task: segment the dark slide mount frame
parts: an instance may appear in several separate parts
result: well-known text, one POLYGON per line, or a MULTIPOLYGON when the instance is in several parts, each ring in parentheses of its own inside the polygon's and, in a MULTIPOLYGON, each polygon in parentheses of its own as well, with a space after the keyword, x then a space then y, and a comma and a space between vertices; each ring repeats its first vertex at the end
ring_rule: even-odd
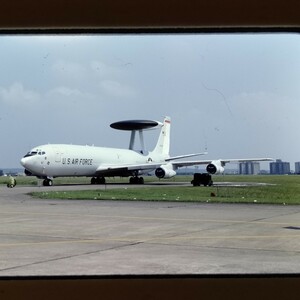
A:
MULTIPOLYGON (((246 0, 242 1, 230 0, 163 0, 142 1, 138 0, 58 0, 45 1, 26 0, 3 0, 0 4, 0 34, 67 34, 80 33, 84 34, 103 33, 129 34, 150 33, 251 33, 255 32, 259 33, 282 32, 300 34, 300 12, 298 0, 246 0)), ((242 274, 206 276, 202 275, 174 275, 162 276, 158 275, 142 276, 79 276, 60 277, 0 277, 0 295, 1 299, 148 299, 244 299, 298 299, 300 287, 300 274, 286 274, 246 275, 242 274)))

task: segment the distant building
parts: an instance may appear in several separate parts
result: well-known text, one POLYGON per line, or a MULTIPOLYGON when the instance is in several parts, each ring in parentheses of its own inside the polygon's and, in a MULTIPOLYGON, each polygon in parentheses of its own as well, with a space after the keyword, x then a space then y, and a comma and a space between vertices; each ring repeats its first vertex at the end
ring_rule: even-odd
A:
POLYGON ((241 162, 243 163, 239 163, 239 174, 248 175, 256 175, 260 173, 260 166, 259 162, 241 162))
POLYGON ((300 174, 300 162, 295 162, 295 172, 296 174, 300 174))
POLYGON ((0 176, 3 176, 4 174, 3 170, 0 169, 0 176))
POLYGON ((288 162, 284 162, 280 159, 278 159, 274 162, 271 162, 270 165, 270 174, 289 174, 290 172, 290 163, 288 162))

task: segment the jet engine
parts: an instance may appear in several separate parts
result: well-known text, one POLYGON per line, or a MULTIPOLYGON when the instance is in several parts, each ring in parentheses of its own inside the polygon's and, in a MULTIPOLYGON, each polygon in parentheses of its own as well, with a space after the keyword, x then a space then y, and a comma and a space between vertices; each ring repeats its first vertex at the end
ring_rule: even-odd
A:
POLYGON ((223 162, 219 160, 214 160, 216 161, 213 161, 209 164, 207 165, 206 170, 209 174, 222 174, 224 171, 225 162, 224 164, 223 162))
POLYGON ((176 171, 174 171, 172 165, 163 165, 155 170, 155 175, 159 178, 171 178, 175 176, 176 175, 176 171))

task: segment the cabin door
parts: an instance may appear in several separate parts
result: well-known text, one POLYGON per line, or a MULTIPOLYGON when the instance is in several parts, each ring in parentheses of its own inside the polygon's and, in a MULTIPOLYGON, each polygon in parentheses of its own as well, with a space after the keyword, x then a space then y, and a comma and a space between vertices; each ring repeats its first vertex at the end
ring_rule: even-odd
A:
POLYGON ((55 149, 55 162, 60 162, 61 160, 61 153, 60 149, 56 148, 55 149))

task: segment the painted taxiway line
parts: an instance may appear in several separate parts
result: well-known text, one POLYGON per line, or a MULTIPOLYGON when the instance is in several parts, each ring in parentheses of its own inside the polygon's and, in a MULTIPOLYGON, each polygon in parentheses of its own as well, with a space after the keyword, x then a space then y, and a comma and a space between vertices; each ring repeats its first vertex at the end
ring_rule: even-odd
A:
MULTIPOLYGON (((18 216, 23 215, 31 215, 35 216, 39 215, 46 216, 53 216, 58 217, 56 216, 67 217, 72 217, 76 218, 81 217, 84 215, 90 217, 100 218, 117 219, 140 220, 149 221, 159 221, 178 222, 201 223, 209 223, 232 224, 256 224, 280 226, 294 227, 300 229, 300 222, 297 223, 293 222, 273 222, 257 220, 251 220, 247 221, 239 220, 231 220, 209 219, 197 219, 173 218, 151 217, 124 216, 120 215, 103 215, 97 214, 71 213, 73 214, 65 213, 57 213, 35 212, 13 211, 1 211, 0 215, 14 215, 18 216)), ((6 222, 0 221, 0 224, 4 223, 8 223, 15 222, 14 220, 10 220, 6 222)), ((24 219, 24 221, 28 221, 28 219, 24 219)), ((20 221, 19 217, 17 221, 20 221)))
POLYGON ((113 238, 109 238, 78 240, 62 240, 56 241, 34 242, 26 242, 14 243, 0 244, 0 248, 18 247, 33 246, 45 246, 63 244, 97 244, 109 242, 134 243, 154 243, 165 241, 174 241, 197 240, 238 240, 275 239, 299 239, 300 235, 298 234, 293 234, 291 235, 254 235, 232 236, 199 236, 195 235, 191 236, 178 236, 166 237, 140 238, 121 238, 117 237, 113 238))

